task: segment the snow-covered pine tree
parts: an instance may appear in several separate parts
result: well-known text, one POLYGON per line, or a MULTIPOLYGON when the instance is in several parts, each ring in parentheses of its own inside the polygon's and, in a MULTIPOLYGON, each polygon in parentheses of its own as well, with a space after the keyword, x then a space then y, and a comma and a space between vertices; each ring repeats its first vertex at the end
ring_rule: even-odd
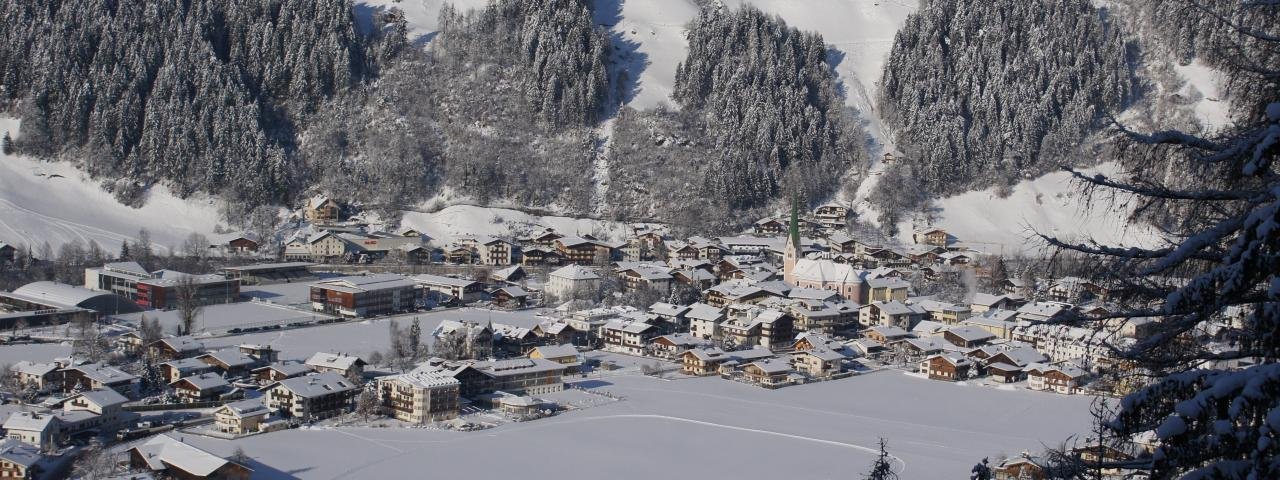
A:
MULTIPOLYGON (((1111 352, 1130 371, 1155 378, 1152 383, 1124 397, 1116 414, 1105 425, 1121 438, 1152 432, 1160 442, 1153 456, 1124 464, 1156 478, 1280 478, 1280 331, 1280 130, 1280 69, 1234 56, 1215 61, 1232 63, 1265 86, 1268 94, 1235 106, 1246 112, 1234 126, 1207 138, 1173 130, 1141 135, 1121 128, 1127 139, 1122 149, 1129 174, 1117 177, 1072 173, 1091 190, 1116 192, 1139 212, 1167 209, 1178 213, 1162 226, 1169 234, 1169 244, 1150 249, 1125 245, 1078 244, 1043 236, 1053 246, 1094 256, 1109 272, 1126 310, 1095 321, 1101 324, 1140 316, 1157 318, 1151 336, 1111 352), (1176 180, 1150 177, 1152 172, 1171 165, 1186 172, 1176 180)), ((1212 11, 1216 37, 1245 42, 1274 54, 1280 50, 1280 3, 1257 3, 1250 12, 1212 11), (1251 21, 1260 10, 1270 13, 1267 21, 1251 21)))

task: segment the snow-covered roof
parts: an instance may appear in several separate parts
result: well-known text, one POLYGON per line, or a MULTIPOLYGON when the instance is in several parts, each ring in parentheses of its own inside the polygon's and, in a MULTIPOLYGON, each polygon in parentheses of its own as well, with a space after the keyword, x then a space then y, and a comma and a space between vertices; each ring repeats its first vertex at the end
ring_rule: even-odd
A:
POLYGON ((350 276, 328 279, 313 283, 312 285, 338 291, 361 292, 384 289, 411 287, 416 283, 401 275, 390 273, 383 273, 359 276, 350 276))
POLYGON ((50 428, 51 424, 57 417, 48 413, 43 413, 18 411, 10 414, 3 425, 3 429, 11 431, 41 432, 50 428))
POLYGON ((202 342, 189 336, 183 336, 179 337, 169 337, 158 340, 158 342, 176 352, 185 352, 202 351, 205 347, 202 342))
POLYGON ((392 377, 393 380, 399 381, 414 387, 425 389, 429 389, 460 385, 459 381, 445 372, 437 370, 414 369, 416 370, 403 374, 397 375, 392 377))
POLYGON ((364 364, 364 362, 360 357, 342 353, 337 353, 317 352, 310 357, 305 363, 313 367, 343 370, 347 370, 358 364, 364 364))
POLYGON ((749 364, 759 369, 766 375, 775 375, 790 373, 793 369, 789 363, 782 361, 765 359, 753 362, 749 364))
POLYGON ((946 331, 966 342, 975 342, 989 340, 996 336, 984 329, 974 326, 957 326, 946 331))
POLYGON ((435 285, 455 287, 467 287, 477 283, 475 281, 437 275, 425 274, 421 274, 410 278, 416 283, 426 285, 435 285))
POLYGON ((254 416, 266 415, 271 413, 264 404, 261 398, 255 398, 253 399, 247 399, 229 403, 223 405, 219 410, 225 410, 238 418, 242 418, 254 416))
POLYGON ((973 305, 981 305, 989 307, 1009 298, 1004 295, 1000 295, 984 293, 974 293, 974 296, 970 303, 973 305))
POLYGON ((1024 305, 1017 310, 1019 315, 1026 315, 1043 318, 1050 318, 1066 310, 1062 304, 1053 302, 1035 302, 1024 305))
POLYGON ((579 265, 573 264, 558 269, 550 273, 551 278, 552 277, 570 280, 589 280, 600 279, 600 276, 591 269, 579 265))
POLYGON ((114 390, 110 389, 98 389, 79 393, 68 398, 68 400, 77 398, 81 398, 94 405, 101 407, 106 407, 122 405, 128 401, 128 399, 114 390))
POLYGON ((579 354, 573 345, 564 344, 566 345, 548 345, 535 347, 534 350, 540 357, 550 359, 550 358, 575 357, 579 354))
POLYGON ((229 367, 236 367, 249 366, 257 363, 256 359, 242 352, 237 348, 229 348, 205 354, 198 358, 206 358, 215 360, 229 367))
POLYGON ((1026 346, 1021 346, 995 353, 995 356, 1002 355, 1017 366, 1021 367, 1045 361, 1045 355, 1032 347, 1026 346))
POLYGON ((133 448, 152 471, 165 471, 171 466, 175 467, 188 474, 198 477, 207 477, 232 462, 185 443, 166 434, 159 434, 141 445, 133 448))
POLYGON ((311 398, 357 389, 358 387, 342 376, 331 372, 325 372, 279 380, 275 385, 290 391, 298 397, 311 398))
POLYGON ((69 367, 65 370, 73 370, 81 372, 84 376, 94 381, 106 384, 113 384, 123 382, 129 382, 139 378, 117 368, 100 364, 94 363, 69 367))
POLYGON ((167 366, 180 372, 203 369, 210 369, 214 367, 202 361, 198 358, 192 357, 185 358, 168 361, 161 364, 163 366, 167 366))
POLYGON ((691 307, 662 302, 657 302, 650 306, 649 311, 651 313, 662 316, 670 316, 672 317, 681 315, 689 311, 691 307))
POLYGON ((905 337, 909 335, 909 332, 895 325, 877 325, 867 329, 878 334, 886 338, 892 338, 905 337))
POLYGON ((119 273, 123 273, 141 277, 150 277, 151 273, 149 272, 137 262, 133 261, 126 261, 124 262, 113 262, 105 263, 102 268, 105 270, 119 273))
POLYGON ((177 385, 183 383, 189 384, 197 390, 202 391, 212 390, 229 386, 229 384, 224 378, 219 375, 211 373, 206 373, 202 374, 184 377, 172 383, 171 385, 177 385))
POLYGON ((47 305, 65 308, 76 308, 98 296, 109 295, 108 293, 96 291, 77 286, 48 281, 39 281, 26 284, 13 291, 11 295, 22 297, 47 305))
POLYGON ((837 361, 845 358, 847 356, 837 351, 826 348, 814 348, 812 349, 795 353, 795 355, 811 355, 823 361, 837 361))
POLYGON ((59 368, 58 365, 50 363, 37 363, 25 360, 15 363, 12 368, 15 372, 26 375, 40 376, 44 376, 55 371, 59 368))
POLYGON ((496 279, 505 281, 517 272, 523 271, 522 267, 518 265, 514 265, 505 268, 494 271, 491 276, 496 279))
POLYGON ((515 359, 482 361, 474 363, 472 367, 491 376, 505 376, 554 371, 562 371, 568 366, 544 359, 515 358, 515 359))
POLYGON ((721 308, 712 306, 702 302, 691 305, 689 311, 685 313, 686 318, 699 320, 714 321, 724 318, 723 310, 721 308))
POLYGON ((38 448, 15 439, 10 438, 6 438, 0 441, 0 460, 11 463, 20 465, 25 468, 29 468, 36 464, 43 458, 38 448))
POLYGON ((255 372, 264 369, 268 369, 273 370, 285 376, 295 376, 304 374, 313 371, 312 367, 306 364, 300 363, 276 363, 255 371, 255 372))
POLYGON ((838 263, 828 260, 816 260, 803 258, 797 260, 792 273, 796 280, 823 283, 862 283, 866 271, 856 269, 849 265, 838 263))

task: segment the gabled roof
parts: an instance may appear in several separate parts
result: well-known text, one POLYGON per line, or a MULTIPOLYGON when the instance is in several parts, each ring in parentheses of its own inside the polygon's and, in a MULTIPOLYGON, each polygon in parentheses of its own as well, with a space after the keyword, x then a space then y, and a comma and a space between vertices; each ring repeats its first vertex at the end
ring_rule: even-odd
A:
POLYGON ((689 311, 685 313, 686 318, 700 320, 713 321, 725 318, 724 317, 723 309, 699 302, 691 305, 689 311))
POLYGON ((410 372, 390 377, 389 380, 395 380, 414 387, 424 389, 436 388, 460 385, 460 381, 444 372, 436 370, 422 370, 416 369, 410 372))
POLYGON ((0 460, 20 465, 26 468, 30 468, 40 461, 43 457, 37 447, 27 444, 15 439, 7 438, 0 440, 0 460))
POLYGON ((1004 295, 999 295, 984 293, 975 293, 973 298, 970 303, 974 305, 992 306, 1007 299, 1008 297, 1004 295))
POLYGON ((114 384, 124 382, 130 382, 138 378, 117 368, 95 363, 76 366, 71 366, 64 370, 70 371, 74 370, 80 372, 86 377, 94 381, 105 384, 114 384))
POLYGON ((67 399, 82 398, 90 403, 100 407, 109 407, 126 403, 128 399, 114 390, 110 389, 99 389, 95 390, 85 391, 72 396, 67 399))
POLYGON ((662 302, 658 302, 650 306, 649 312, 657 315, 666 316, 679 316, 684 314, 690 310, 690 306, 685 306, 662 302))
POLYGON ((50 363, 36 363, 26 360, 15 363, 12 368, 15 372, 27 375, 44 376, 55 371, 59 368, 58 365, 50 363))
POLYGON ((237 348, 228 348, 226 349, 204 354, 197 358, 204 359, 211 359, 225 365, 230 368, 250 366, 256 364, 257 360, 250 356, 242 352, 237 348))
POLYGON ((837 361, 847 358, 845 355, 837 351, 826 348, 814 348, 809 350, 797 352, 793 355, 810 355, 818 358, 823 361, 837 361))
POLYGON ((578 350, 572 345, 564 344, 566 345, 553 345, 539 346, 534 348, 534 351, 543 358, 551 359, 549 358, 578 357, 578 350))
POLYGON ((6 430, 11 430, 35 432, 42 432, 50 428, 56 420, 56 416, 50 413, 42 413, 18 411, 10 414, 2 426, 6 430))
POLYGON ((184 383, 188 384, 199 391, 212 390, 231 386, 222 376, 211 373, 205 373, 200 375, 186 376, 170 384, 174 386, 184 383))
POLYGON ((761 370, 764 374, 773 375, 785 374, 791 372, 792 368, 790 364, 786 362, 766 359, 753 362, 749 364, 761 370))
POLYGON ((967 342, 975 342, 993 339, 996 336, 984 329, 973 326, 958 326, 947 330, 947 333, 951 334, 967 342))
POLYGON ((887 338, 905 337, 909 335, 909 332, 895 325, 877 325, 867 329, 887 338))
POLYGON ((154 471, 160 471, 167 470, 171 466, 196 477, 207 477, 229 464, 234 463, 171 437, 167 434, 160 434, 152 438, 143 444, 132 448, 146 463, 148 468, 154 471))
POLYGON ((224 410, 238 418, 268 415, 270 412, 264 404, 261 398, 256 398, 252 399, 247 399, 225 404, 217 410, 224 410))
POLYGON ((310 366, 320 368, 325 368, 343 370, 347 370, 357 365, 364 365, 365 363, 360 357, 341 353, 335 353, 317 352, 304 363, 310 366))
POLYGON ((325 372, 280 380, 264 388, 263 391, 278 387, 283 388, 298 396, 305 398, 312 398, 354 390, 360 388, 340 375, 330 372, 325 372))
POLYGON ((273 370, 286 376, 297 376, 314 371, 311 366, 303 363, 278 363, 253 370, 256 372, 267 370, 273 370))
POLYGON ((1033 348, 1027 346, 1023 346, 997 352, 992 357, 1002 356, 1007 359, 1016 366, 1023 367, 1035 363, 1043 362, 1045 359, 1045 355, 1033 348))
POLYGON ((596 272, 589 268, 574 264, 562 267, 550 273, 550 276, 570 280, 592 280, 601 278, 596 272))
POLYGON ((862 283, 866 272, 856 269, 849 265, 838 263, 828 260, 816 260, 803 258, 798 260, 793 268, 793 276, 798 280, 823 283, 862 283))
POLYGON ((183 336, 181 337, 170 337, 157 340, 158 343, 171 349, 176 352, 191 352, 204 350, 205 347, 203 343, 189 336, 183 336))

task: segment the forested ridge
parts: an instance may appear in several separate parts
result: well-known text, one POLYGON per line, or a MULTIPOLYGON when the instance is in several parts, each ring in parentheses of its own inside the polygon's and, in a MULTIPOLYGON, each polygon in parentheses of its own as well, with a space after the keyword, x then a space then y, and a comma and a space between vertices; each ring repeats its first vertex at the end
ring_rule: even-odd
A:
POLYGON ((28 154, 75 159, 95 177, 126 180, 107 184, 122 200, 131 201, 147 185, 164 181, 182 196, 201 191, 226 194, 229 200, 250 203, 282 202, 296 189, 295 175, 299 170, 291 154, 296 126, 323 102, 373 74, 371 56, 372 39, 356 34, 350 0, 232 0, 123 2, 106 0, 12 0, 0 4, 0 95, 23 119, 20 149, 28 154))
POLYGON ((789 27, 780 17, 768 15, 751 6, 734 10, 706 8, 691 23, 688 33, 689 53, 677 69, 673 97, 688 112, 701 117, 710 146, 719 154, 711 158, 710 192, 725 197, 731 207, 748 207, 763 204, 783 190, 815 199, 830 193, 841 174, 866 160, 861 132, 844 116, 842 101, 821 35, 789 27))
POLYGON ((1131 99, 1133 84, 1131 60, 1121 32, 1086 0, 1007 2, 978 0, 933 0, 909 17, 897 36, 882 76, 879 103, 883 120, 896 130, 897 143, 907 159, 904 168, 932 195, 945 195, 1031 178, 1075 160, 1085 136, 1101 127, 1106 115, 1120 112, 1131 99))

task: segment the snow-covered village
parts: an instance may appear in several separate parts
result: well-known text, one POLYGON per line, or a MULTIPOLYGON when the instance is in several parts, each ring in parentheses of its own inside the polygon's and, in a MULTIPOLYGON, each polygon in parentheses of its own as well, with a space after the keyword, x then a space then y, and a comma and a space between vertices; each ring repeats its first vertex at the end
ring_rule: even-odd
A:
POLYGON ((0 3, 0 478, 43 480, 543 478, 642 480, 668 478, 923 480, 1280 480, 1280 2, 1241 0, 153 0, 6 0, 0 3))

